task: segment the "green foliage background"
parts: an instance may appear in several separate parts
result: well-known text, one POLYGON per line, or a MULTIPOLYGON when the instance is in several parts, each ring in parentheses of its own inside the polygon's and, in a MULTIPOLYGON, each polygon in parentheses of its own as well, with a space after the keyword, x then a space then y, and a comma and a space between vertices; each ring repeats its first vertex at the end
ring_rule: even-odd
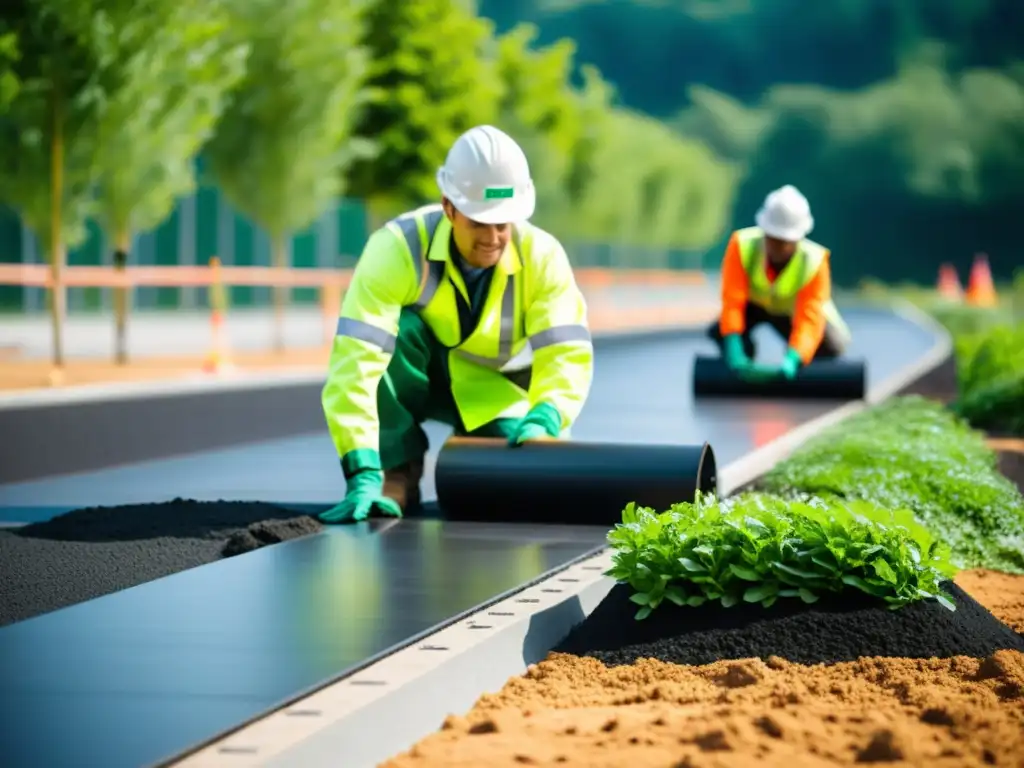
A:
POLYGON ((731 226, 748 224, 767 191, 794 182, 810 197, 817 222, 816 235, 835 249, 836 280, 851 286, 864 276, 933 282, 940 261, 954 262, 964 274, 975 252, 988 252, 995 277, 1005 279, 1024 259, 1016 224, 1024 191, 1024 5, 1017 0, 839 0, 821 4, 802 0, 481 0, 481 11, 494 18, 500 31, 526 19, 540 25, 542 43, 568 36, 577 42, 579 62, 597 66, 616 88, 622 104, 668 121, 681 135, 702 141, 724 160, 738 164, 742 173, 727 216, 731 226))
MULTIPOLYGON (((188 14, 202 14, 201 5, 158 0, 116 5, 114 34, 92 22, 96 0, 18 0, 0 22, 0 160, 5 180, 0 200, 45 240, 50 204, 47 197, 48 96, 58 75, 67 102, 65 234, 71 247, 87 235, 83 223, 103 200, 112 156, 143 157, 151 168, 117 168, 117 177, 171 179, 154 186, 131 226, 145 229, 194 185, 176 164, 183 147, 199 146, 214 183, 264 232, 291 230, 315 219, 333 195, 366 200, 372 225, 394 212, 435 198, 433 176, 454 136, 475 123, 492 122, 515 134, 530 154, 541 199, 536 221, 569 242, 612 245, 618 265, 645 264, 649 250, 702 252, 712 267, 731 228, 748 224, 766 192, 794 182, 810 197, 817 222, 815 237, 833 247, 836 281, 850 286, 864 277, 933 281, 938 263, 949 260, 965 271, 975 252, 987 252, 996 278, 1007 278, 1022 258, 1016 223, 1024 193, 1024 5, 1017 0, 837 0, 404 0, 301 0, 289 11, 253 15, 246 0, 218 0, 215 7, 230 20, 215 28, 198 17, 190 34, 204 36, 203 52, 248 49, 245 74, 197 71, 204 96, 176 117, 188 136, 177 135, 161 111, 119 129, 112 106, 150 103, 117 84, 135 83, 180 105, 185 84, 178 41, 158 33, 172 15, 183 30, 188 14), (153 29, 130 57, 117 30, 153 29), (271 80, 256 77, 276 49, 288 55, 271 80), (129 141, 138 136, 135 150, 112 153, 103 136, 129 141), (301 167, 289 160, 304 143, 315 149, 301 167), (320 28, 315 19, 333 19, 331 31, 320 28)), ((9 260, 16 249, 4 242, 0 258, 9 260)))

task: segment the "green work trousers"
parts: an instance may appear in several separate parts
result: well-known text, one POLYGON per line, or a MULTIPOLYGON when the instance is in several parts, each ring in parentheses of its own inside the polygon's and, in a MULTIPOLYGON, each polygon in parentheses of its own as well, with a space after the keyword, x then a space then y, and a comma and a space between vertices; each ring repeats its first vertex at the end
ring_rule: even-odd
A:
MULTIPOLYGON (((496 419, 467 434, 452 395, 448 367, 448 350, 440 344, 425 322, 412 310, 402 309, 394 354, 378 387, 377 398, 380 434, 379 451, 383 470, 388 470, 422 458, 428 448, 428 438, 421 425, 428 419, 452 426, 456 434, 486 437, 510 437, 518 419, 496 419)), ((528 381, 515 376, 516 383, 528 390, 528 381)))

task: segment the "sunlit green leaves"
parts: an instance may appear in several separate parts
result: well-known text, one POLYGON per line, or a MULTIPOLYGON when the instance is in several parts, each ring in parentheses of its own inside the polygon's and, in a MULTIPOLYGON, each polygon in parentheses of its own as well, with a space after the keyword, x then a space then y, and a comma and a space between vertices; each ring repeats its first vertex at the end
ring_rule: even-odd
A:
POLYGON ((0 21, 0 116, 4 113, 17 93, 20 86, 18 78, 14 70, 14 64, 19 57, 17 34, 13 31, 8 30, 4 24, 0 21))
POLYGON ((501 87, 492 64, 484 55, 492 33, 491 24, 454 0, 371 0, 364 14, 365 32, 361 39, 371 55, 369 78, 372 100, 359 119, 357 134, 376 143, 379 149, 374 158, 356 162, 350 174, 351 194, 372 199, 386 198, 394 208, 431 202, 439 198, 434 176, 457 136, 474 125, 495 122, 501 87))
POLYGON ((133 230, 149 230, 168 216, 177 198, 194 189, 193 157, 210 136, 225 106, 227 94, 244 74, 247 45, 232 33, 225 0, 153 0, 130 2, 108 2, 90 18, 91 35, 100 51, 98 73, 104 96, 98 113, 97 148, 99 218, 111 239, 127 239, 133 230))
POLYGON ((586 235, 590 240, 679 249, 704 247, 715 239, 727 224, 738 172, 699 143, 681 138, 660 122, 637 113, 619 109, 612 112, 601 127, 591 163, 592 173, 576 210, 580 220, 589 223, 586 235))
POLYGON ((743 602, 770 606, 780 598, 795 598, 814 604, 824 594, 856 589, 883 600, 892 608, 942 594, 939 584, 955 574, 947 548, 916 521, 910 510, 892 510, 864 501, 826 503, 817 499, 785 499, 767 494, 749 493, 724 501, 700 496, 695 503, 681 503, 662 513, 630 504, 623 513, 623 521, 607 535, 614 552, 610 576, 633 587, 632 601, 641 607, 636 616, 642 620, 666 600, 680 606, 698 606, 711 599, 728 608, 743 602))
POLYGON ((104 96, 95 71, 102 54, 98 41, 92 38, 84 22, 103 4, 96 0, 26 0, 6 9, 1 23, 8 41, 6 63, 9 80, 17 83, 16 91, 8 90, 10 100, 0 126, 0 199, 17 211, 27 225, 39 239, 47 256, 51 257, 52 215, 57 217, 62 246, 74 247, 86 237, 86 220, 91 211, 92 191, 95 178, 97 113, 104 96), (51 190, 54 146, 59 150, 62 193, 59 210, 54 211, 51 190), (16 36, 17 51, 11 51, 11 35, 16 36))
POLYGON ((364 99, 362 90, 369 64, 365 49, 359 46, 363 0, 232 0, 230 22, 235 33, 250 46, 247 71, 219 122, 207 150, 212 172, 230 202, 276 240, 311 223, 343 192, 344 173, 354 159, 369 150, 365 142, 353 140, 353 129, 364 99))

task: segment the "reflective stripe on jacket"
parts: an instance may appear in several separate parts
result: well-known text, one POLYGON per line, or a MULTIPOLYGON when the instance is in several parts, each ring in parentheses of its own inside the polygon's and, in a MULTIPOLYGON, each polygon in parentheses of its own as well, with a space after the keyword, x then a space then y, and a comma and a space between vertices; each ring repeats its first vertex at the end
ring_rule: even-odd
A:
POLYGON ((466 429, 471 431, 497 418, 524 416, 533 405, 546 401, 562 415, 564 431, 577 419, 589 392, 593 370, 593 352, 584 297, 577 286, 565 250, 551 234, 528 223, 514 225, 512 241, 496 266, 476 328, 466 339, 462 339, 455 291, 469 301, 463 277, 448 255, 451 226, 440 205, 431 205, 403 214, 370 235, 342 304, 322 401, 329 429, 340 458, 359 447, 378 450, 379 438, 376 392, 395 347, 399 316, 403 307, 410 307, 420 315, 442 345, 448 348, 452 393, 466 429), (511 360, 525 352, 528 345, 532 351, 532 371, 529 393, 501 373, 511 360))
POLYGON ((748 300, 772 313, 792 317, 793 325, 788 345, 798 352, 805 363, 812 359, 824 335, 826 325, 831 324, 841 333, 848 334, 848 330, 831 298, 831 280, 828 249, 810 240, 803 240, 789 263, 771 280, 768 274, 763 232, 757 227, 748 227, 734 232, 729 241, 722 267, 722 312, 719 329, 723 335, 745 332, 744 310, 748 300))

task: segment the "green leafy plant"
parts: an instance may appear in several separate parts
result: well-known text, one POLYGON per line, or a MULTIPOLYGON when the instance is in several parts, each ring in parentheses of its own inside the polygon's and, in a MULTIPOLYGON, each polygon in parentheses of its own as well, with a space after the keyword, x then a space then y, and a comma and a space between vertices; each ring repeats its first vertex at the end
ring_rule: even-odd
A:
POLYGON ((956 574, 946 545, 934 539, 907 509, 890 510, 868 502, 824 501, 820 499, 786 499, 768 494, 750 492, 725 500, 699 495, 694 503, 678 503, 662 513, 630 503, 623 512, 623 520, 607 536, 615 554, 608 575, 633 587, 632 601, 640 607, 635 617, 642 620, 666 600, 679 606, 697 606, 716 599, 726 609, 742 602, 771 606, 779 597, 795 597, 812 604, 823 594, 855 589, 885 601, 892 609, 926 598, 934 598, 951 611, 956 606, 939 585, 956 574))
POLYGON ((943 536, 950 546, 958 567, 984 567, 1024 574, 1024 500, 1015 485, 997 471, 995 453, 986 446, 983 436, 943 405, 916 396, 893 399, 854 416, 825 431, 768 472, 758 483, 759 489, 793 499, 807 493, 827 499, 866 500, 890 509, 910 509, 921 524, 943 536))

